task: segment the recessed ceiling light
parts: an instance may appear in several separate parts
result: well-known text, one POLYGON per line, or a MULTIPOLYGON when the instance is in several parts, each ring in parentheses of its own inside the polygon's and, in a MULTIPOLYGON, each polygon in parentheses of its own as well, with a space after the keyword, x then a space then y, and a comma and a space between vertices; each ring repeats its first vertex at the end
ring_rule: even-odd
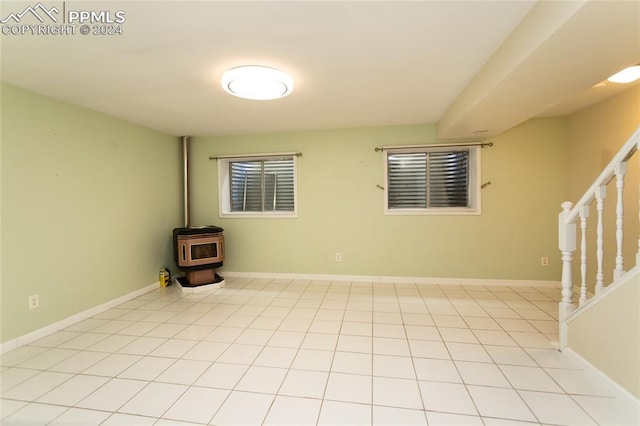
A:
POLYGON ((630 83, 640 78, 640 65, 636 65, 624 69, 608 78, 608 81, 615 83, 630 83))
POLYGON ((290 94, 293 89, 293 79, 287 74, 274 68, 263 66, 243 66, 234 68, 227 71, 222 75, 222 87, 226 92, 238 97, 255 100, 268 100, 281 98, 290 94))

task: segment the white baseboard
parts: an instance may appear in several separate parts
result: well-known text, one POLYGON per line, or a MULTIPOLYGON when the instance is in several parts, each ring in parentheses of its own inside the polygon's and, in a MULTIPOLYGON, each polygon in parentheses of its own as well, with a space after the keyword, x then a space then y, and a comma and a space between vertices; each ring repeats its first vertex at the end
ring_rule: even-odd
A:
POLYGON ((564 348, 561 352, 567 355, 583 366, 585 370, 592 370, 601 378, 608 383, 618 394, 618 396, 626 400, 630 403, 635 403, 640 411, 640 400, 634 395, 595 366, 571 348, 564 348))
POLYGON ((447 285, 484 286, 532 287, 542 287, 561 288, 561 281, 527 280, 482 279, 456 278, 403 277, 391 276, 368 276, 346 275, 316 274, 279 273, 222 271, 221 274, 226 277, 249 278, 265 278, 274 279, 342 281, 384 283, 397 283, 401 284, 405 283, 424 284, 447 285))
POLYGON ((60 330, 103 312, 111 308, 154 290, 160 286, 159 281, 112 300, 61 320, 29 333, 18 337, 0 344, 0 354, 2 354, 35 341, 60 330))

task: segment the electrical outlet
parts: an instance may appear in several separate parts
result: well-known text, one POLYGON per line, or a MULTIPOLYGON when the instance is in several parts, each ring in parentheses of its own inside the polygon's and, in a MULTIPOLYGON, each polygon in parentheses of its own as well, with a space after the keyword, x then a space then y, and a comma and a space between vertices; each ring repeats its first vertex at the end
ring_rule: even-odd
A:
POLYGON ((28 306, 30 310, 35 309, 39 307, 39 296, 40 295, 36 294, 28 297, 28 306))
POLYGON ((340 262, 342 261, 342 257, 341 253, 335 253, 335 260, 336 262, 340 262))
POLYGON ((547 256, 543 256, 542 258, 541 256, 541 266, 548 266, 549 264, 549 260, 547 256))

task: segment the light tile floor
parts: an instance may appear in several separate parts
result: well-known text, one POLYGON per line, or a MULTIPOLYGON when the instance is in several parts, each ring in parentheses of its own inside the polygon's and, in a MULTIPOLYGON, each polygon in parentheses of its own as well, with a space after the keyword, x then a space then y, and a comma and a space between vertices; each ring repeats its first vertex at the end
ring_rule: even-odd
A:
POLYGON ((547 424, 551 425, 640 424, 640 412, 594 373, 555 349, 558 289, 303 281, 228 278, 226 287, 184 296, 176 286, 158 289, 1 356, 1 424, 6 425, 181 425, 185 424, 246 425, 483 425, 547 424))

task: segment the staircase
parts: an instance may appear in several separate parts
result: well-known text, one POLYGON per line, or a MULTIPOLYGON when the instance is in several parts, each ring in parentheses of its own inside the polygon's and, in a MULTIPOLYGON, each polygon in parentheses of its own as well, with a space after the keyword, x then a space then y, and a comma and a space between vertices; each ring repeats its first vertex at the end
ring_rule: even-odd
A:
POLYGON ((564 201, 559 218, 559 247, 562 257, 562 296, 559 306, 559 349, 575 353, 584 359, 636 399, 640 400, 640 300, 640 235, 638 228, 640 208, 636 209, 636 196, 639 188, 637 172, 633 173, 634 188, 629 187, 626 193, 628 207, 632 206, 633 212, 625 214, 625 177, 629 177, 629 165, 640 165, 629 162, 640 149, 640 126, 622 147, 576 204, 564 201), (606 203, 608 192, 613 195, 606 203))
POLYGON ((620 283, 629 281, 630 276, 625 274, 638 274, 640 266, 640 239, 633 237, 637 242, 637 248, 633 265, 625 271, 625 260, 623 255, 624 227, 624 200, 623 196, 628 163, 640 147, 640 126, 622 147, 598 177, 575 205, 567 201, 562 204, 562 211, 559 215, 559 246, 562 256, 562 298, 559 304, 559 345, 561 350, 567 346, 567 322, 571 317, 579 314, 587 305, 598 302, 605 294, 604 289, 609 288, 608 294, 620 283), (606 229, 606 232, 613 232, 615 236, 615 247, 605 247, 605 202, 608 186, 615 191, 615 229, 606 229), (605 254, 615 255, 615 264, 610 282, 605 282, 605 273, 603 269, 605 254), (595 222, 595 241, 587 237, 590 223, 590 212, 595 204, 596 215, 595 222), (579 242, 579 283, 574 287, 574 254, 579 242), (593 256, 595 252, 595 274, 589 275, 587 267, 589 256, 593 256), (592 278, 596 278, 591 292, 588 285, 592 278), (578 223, 580 231, 578 236, 578 223), (573 300, 577 298, 577 303, 573 300))

